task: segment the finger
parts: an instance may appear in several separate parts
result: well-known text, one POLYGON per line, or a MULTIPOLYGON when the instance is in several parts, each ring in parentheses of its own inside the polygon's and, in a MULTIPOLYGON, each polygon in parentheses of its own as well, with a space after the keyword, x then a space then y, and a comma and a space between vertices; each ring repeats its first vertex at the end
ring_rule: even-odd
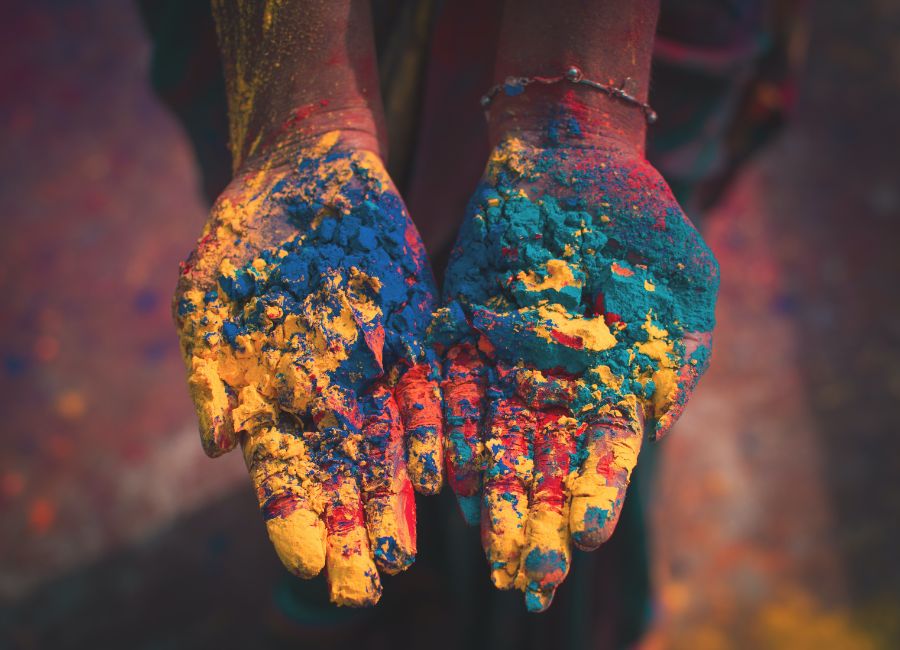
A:
POLYGON ((416 553, 416 523, 415 500, 404 457, 403 430, 397 405, 388 387, 380 386, 362 403, 366 415, 363 422, 364 446, 366 465, 361 473, 363 498, 369 541, 378 567, 387 573, 394 574, 407 568, 414 561, 416 553))
POLYGON ((323 487, 327 497, 325 509, 325 524, 327 531, 326 562, 331 601, 338 605, 354 607, 371 606, 378 602, 381 595, 381 584, 369 546, 359 489, 354 478, 339 474, 326 481, 323 487))
POLYGON ((214 361, 193 356, 191 363, 191 368, 188 379, 189 388, 198 416, 202 447, 208 456, 217 457, 235 448, 237 438, 232 427, 231 412, 231 405, 225 386, 216 369, 214 361))
POLYGON ((653 378, 655 388, 652 403, 653 440, 660 440, 678 420, 701 377, 708 367, 711 352, 712 334, 708 333, 687 333, 684 338, 685 351, 684 358, 689 360, 676 371, 661 369, 654 373, 653 378))
POLYGON ((464 518, 469 525, 477 525, 480 520, 480 494, 484 449, 481 432, 485 393, 484 366, 476 349, 469 342, 452 347, 447 353, 441 390, 444 398, 444 417, 447 428, 445 443, 446 447, 446 465, 448 482, 456 495, 464 518))
POLYGON ((574 543, 583 550, 593 550, 609 539, 617 523, 632 471, 636 464, 641 445, 643 428, 636 401, 632 396, 622 407, 622 417, 617 417, 592 425, 587 434, 586 447, 587 455, 570 488, 569 526, 574 543))
POLYGON ((299 577, 308 578, 318 575, 325 563, 325 527, 304 486, 314 470, 302 435, 284 424, 277 426, 268 423, 242 435, 243 454, 266 522, 268 534, 277 554, 287 569, 299 577))
POLYGON ((325 504, 326 548, 326 565, 331 601, 338 605, 360 607, 374 605, 381 596, 381 584, 374 562, 364 521, 364 511, 357 479, 364 456, 360 453, 363 446, 361 428, 363 423, 355 394, 350 390, 331 383, 314 401, 312 415, 317 428, 317 446, 315 454, 325 504))
POLYGON ((524 487, 531 481, 532 465, 530 449, 530 440, 534 430, 534 415, 515 397, 497 399, 492 406, 490 433, 485 443, 487 466, 484 478, 484 498, 481 516, 482 528, 482 541, 490 567, 492 583, 499 589, 508 589, 512 587, 518 573, 521 551, 525 541, 525 530, 529 501, 524 487))
POLYGON ((400 379, 395 388, 394 394, 399 408, 405 431, 409 475, 416 490, 422 494, 431 495, 439 493, 443 482, 443 469, 441 399, 437 380, 430 365, 422 363, 409 368, 400 379))
POLYGON ((535 438, 533 443, 534 471, 529 494, 529 507, 526 537, 518 586, 525 591, 527 610, 535 612, 544 611, 549 605, 557 588, 566 577, 571 562, 571 548, 569 532, 568 503, 564 488, 570 469, 571 457, 575 450, 575 442, 580 425, 561 409, 536 414, 535 438))

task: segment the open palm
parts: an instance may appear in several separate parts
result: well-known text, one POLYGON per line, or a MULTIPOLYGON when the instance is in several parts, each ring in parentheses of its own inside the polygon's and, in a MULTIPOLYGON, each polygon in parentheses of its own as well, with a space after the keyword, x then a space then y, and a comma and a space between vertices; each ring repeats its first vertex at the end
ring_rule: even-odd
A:
POLYGON ((494 150, 479 188, 475 193, 448 269, 444 306, 433 325, 432 336, 443 352, 447 475, 468 521, 479 521, 493 581, 497 587, 522 589, 530 610, 545 610, 570 567, 571 543, 592 550, 609 538, 617 520, 645 432, 662 435, 676 419, 708 362, 718 277, 717 263, 657 172, 643 159, 616 147, 534 146, 509 137, 494 150))
POLYGON ((341 605, 370 605, 378 600, 381 590, 377 568, 392 574, 408 567, 416 554, 414 487, 425 494, 437 493, 441 485, 440 406, 435 365, 422 340, 433 309, 434 285, 420 239, 377 155, 364 151, 344 150, 336 132, 301 150, 289 165, 239 174, 218 200, 198 246, 184 266, 176 297, 175 310, 193 398, 198 410, 204 449, 213 457, 241 444, 274 547, 285 565, 298 576, 313 577, 326 566, 333 600, 341 605))

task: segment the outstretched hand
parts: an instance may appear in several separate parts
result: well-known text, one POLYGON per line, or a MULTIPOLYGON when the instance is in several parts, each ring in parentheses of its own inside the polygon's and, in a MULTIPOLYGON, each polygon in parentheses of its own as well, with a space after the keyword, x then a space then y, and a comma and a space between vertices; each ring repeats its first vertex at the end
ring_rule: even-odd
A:
POLYGON ((572 543, 585 550, 595 549, 613 534, 645 433, 659 438, 674 423, 708 363, 718 280, 716 261, 658 173, 639 155, 615 144, 533 144, 509 136, 494 149, 481 183, 473 197, 447 272, 445 303, 432 328, 432 337, 444 354, 443 381, 448 479, 470 524, 480 521, 492 582, 501 589, 520 588, 531 611, 545 610, 569 570, 572 543))
POLYGON ((201 240, 183 268, 176 295, 175 311, 205 452, 216 457, 240 443, 274 547, 286 567, 300 577, 312 577, 326 567, 333 602, 357 606, 374 604, 382 593, 377 569, 391 574, 409 567, 416 555, 414 488, 425 495, 439 492, 442 482, 440 402, 436 366, 422 341, 434 306, 434 284, 419 236, 377 154, 346 147, 337 131, 298 151, 288 164, 238 174, 216 203, 201 240))

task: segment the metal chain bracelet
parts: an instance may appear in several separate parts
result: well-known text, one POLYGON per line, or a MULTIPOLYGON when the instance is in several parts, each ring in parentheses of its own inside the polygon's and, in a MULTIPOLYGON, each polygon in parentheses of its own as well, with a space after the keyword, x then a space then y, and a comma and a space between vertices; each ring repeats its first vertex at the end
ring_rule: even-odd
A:
POLYGON ((598 82, 584 78, 582 69, 574 65, 569 67, 563 75, 548 77, 535 76, 529 77, 507 77, 502 84, 498 84, 489 89, 487 93, 482 96, 480 101, 482 108, 487 112, 496 95, 502 91, 508 96, 512 97, 522 93, 528 85, 536 83, 549 85, 565 81, 578 85, 586 86, 605 93, 612 97, 641 109, 648 124, 654 124, 657 120, 657 114, 649 104, 641 101, 625 90, 632 78, 627 78, 618 86, 602 84, 598 82))

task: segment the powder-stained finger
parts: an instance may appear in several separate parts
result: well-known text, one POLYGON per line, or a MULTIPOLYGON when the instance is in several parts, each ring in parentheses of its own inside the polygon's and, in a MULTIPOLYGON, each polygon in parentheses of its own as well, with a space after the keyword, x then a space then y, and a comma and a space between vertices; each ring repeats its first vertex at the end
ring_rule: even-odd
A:
POLYGON ((444 399, 444 419, 446 428, 445 443, 447 478, 458 499, 463 516, 469 525, 477 525, 480 519, 480 494, 484 449, 481 432, 485 395, 485 376, 483 363, 478 352, 471 343, 462 343, 450 349, 446 355, 442 388, 444 399))
POLYGON ((412 483, 417 491, 426 495, 433 495, 439 493, 443 483, 443 457, 441 399, 437 376, 430 364, 420 363, 406 370, 395 387, 394 394, 399 408, 405 431, 409 473, 412 483))
MULTIPOLYGON (((592 425, 587 434, 586 448, 587 454, 580 470, 570 484, 569 524, 573 542, 583 550, 593 550, 609 539, 616 525, 625 497, 631 474, 637 462, 643 436, 643 430, 639 416, 632 419, 609 420, 592 425)), ((637 414, 637 408, 628 410, 637 414)))
POLYGON ((306 480, 315 473, 302 433, 283 423, 279 427, 268 423, 242 435, 243 454, 265 519, 269 537, 279 557, 287 569, 300 577, 309 578, 318 574, 325 565, 325 527, 320 515, 321 506, 314 505, 306 488, 306 480))
POLYGON ((331 383, 316 399, 312 408, 312 416, 317 428, 311 452, 317 467, 316 479, 321 488, 327 534, 326 547, 326 567, 331 599, 335 604, 357 607, 374 605, 381 596, 381 585, 369 543, 360 491, 357 479, 361 462, 366 460, 363 453, 362 418, 356 396, 352 390, 331 383))
POLYGON ((364 413, 363 426, 363 451, 367 461, 361 472, 361 483, 369 541, 378 567, 391 575, 403 570, 413 563, 416 553, 416 528, 415 499, 407 471, 404 450, 403 430, 397 405, 389 389, 379 385, 370 395, 361 398, 361 407, 364 413))
POLYGON ((237 438, 232 427, 231 414, 231 405, 224 382, 220 378, 213 362, 196 357, 191 360, 191 367, 188 379, 189 390, 197 411, 202 445, 205 453, 211 457, 217 457, 235 448, 237 438))
POLYGON ((650 420, 654 428, 652 432, 654 439, 658 440, 664 436, 678 420, 699 381, 709 364, 712 341, 712 334, 708 332, 702 333, 686 333, 684 339, 685 350, 684 357, 687 361, 676 372, 664 369, 657 370, 653 377, 656 389, 653 396, 651 412, 653 416, 650 420))
POLYGON ((491 406, 490 413, 491 420, 490 431, 485 443, 487 466, 484 478, 484 499, 481 513, 482 541, 490 567, 491 580, 498 589, 513 588, 519 569, 521 551, 524 545, 528 508, 527 486, 531 480, 533 464, 530 447, 535 424, 534 415, 517 397, 498 397, 491 406))
POLYGON ((325 523, 327 531, 326 550, 326 565, 331 601, 338 605, 356 607, 371 606, 379 601, 382 590, 380 579, 373 558, 364 521, 364 512, 359 489, 354 478, 339 474, 325 481, 322 488, 326 498, 325 509, 325 523))
POLYGON ((529 506, 526 539, 517 586, 525 591, 526 605, 529 611, 542 611, 548 607, 555 591, 568 574, 571 558, 571 545, 569 533, 568 502, 565 485, 570 469, 571 457, 575 450, 576 439, 582 426, 560 408, 537 413, 533 446, 534 470, 529 492, 529 506))

